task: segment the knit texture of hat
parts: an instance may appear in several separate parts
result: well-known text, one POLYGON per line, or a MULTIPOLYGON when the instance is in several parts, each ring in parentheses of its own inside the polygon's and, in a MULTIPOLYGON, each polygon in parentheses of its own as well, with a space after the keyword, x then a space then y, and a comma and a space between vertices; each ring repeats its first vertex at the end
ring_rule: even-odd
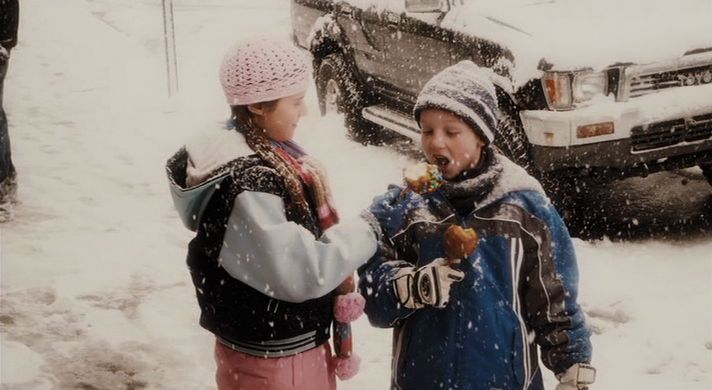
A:
POLYGON ((491 71, 478 66, 471 61, 462 61, 443 70, 434 76, 425 84, 418 97, 414 109, 414 116, 419 125, 419 116, 423 110, 429 108, 437 108, 449 111, 462 118, 487 145, 493 141, 499 115, 497 99, 495 88, 490 76, 491 71))
POLYGON ((258 37, 236 43, 225 55, 220 69, 220 80, 229 105, 245 105, 262 102, 272 101, 298 93, 307 89, 308 81, 308 64, 304 55, 299 49, 290 43, 266 37, 258 37))

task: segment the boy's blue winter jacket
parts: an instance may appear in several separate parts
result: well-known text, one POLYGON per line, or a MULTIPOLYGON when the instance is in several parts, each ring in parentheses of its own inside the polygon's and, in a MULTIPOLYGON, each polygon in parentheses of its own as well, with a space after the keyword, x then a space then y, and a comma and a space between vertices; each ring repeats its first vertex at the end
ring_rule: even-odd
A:
POLYGON ((522 169, 500 155, 491 153, 489 166, 478 176, 459 182, 449 182, 440 190, 423 196, 407 191, 400 198, 401 207, 394 207, 392 220, 402 221, 381 244, 378 253, 359 270, 360 288, 367 301, 366 312, 373 326, 394 328, 392 387, 396 389, 421 390, 432 389, 544 389, 537 356, 538 344, 545 365, 557 374, 578 362, 591 362, 590 332, 577 301, 578 273, 574 249, 567 229, 537 182, 522 169), (448 306, 443 309, 428 308, 413 310, 399 305, 392 286, 393 275, 403 267, 418 267, 445 256, 442 235, 452 223, 475 228, 481 239, 476 251, 457 267, 466 273, 464 280, 453 285, 448 306))

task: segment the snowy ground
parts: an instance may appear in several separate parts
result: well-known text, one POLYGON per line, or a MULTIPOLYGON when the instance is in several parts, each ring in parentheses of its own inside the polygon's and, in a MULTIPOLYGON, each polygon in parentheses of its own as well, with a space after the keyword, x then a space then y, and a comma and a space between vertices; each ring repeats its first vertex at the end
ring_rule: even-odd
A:
MULTIPOLYGON (((19 45, 14 52, 5 88, 15 160, 20 175, 19 204, 14 222, 0 225, 1 291, 0 300, 1 369, 0 380, 2 390, 69 389, 213 389, 212 337, 197 325, 197 307, 184 263, 186 244, 191 237, 173 212, 162 164, 190 133, 202 128, 219 126, 227 114, 217 79, 217 64, 227 46, 245 34, 270 32, 286 37, 290 28, 287 0, 175 0, 181 80, 181 96, 168 100, 164 73, 160 0, 23 0, 19 45)), ((581 267, 581 300, 594 330, 595 365, 600 369, 596 389, 710 389, 712 385, 712 313, 706 308, 712 300, 712 240, 708 234, 702 238, 627 242, 576 242, 581 267)), ((356 213, 389 183, 399 181, 400 171, 410 161, 387 148, 365 147, 346 140, 340 117, 319 118, 313 91, 309 95, 312 115, 303 120, 298 139, 329 167, 338 202, 346 215, 356 213)), ((360 376, 339 385, 343 389, 387 389, 391 332, 371 328, 364 319, 356 324, 356 348, 365 360, 360 376)))

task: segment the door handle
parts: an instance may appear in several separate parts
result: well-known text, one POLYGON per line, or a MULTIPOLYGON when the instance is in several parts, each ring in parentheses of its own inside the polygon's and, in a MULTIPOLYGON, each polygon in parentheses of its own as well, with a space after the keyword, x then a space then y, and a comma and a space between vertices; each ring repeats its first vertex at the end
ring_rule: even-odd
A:
POLYGON ((400 15, 395 14, 390 12, 386 14, 386 26, 387 24, 389 28, 397 28, 400 24, 400 15))
POLYGON ((340 13, 348 17, 353 17, 354 13, 354 10, 352 6, 348 5, 343 5, 340 9, 340 13))
POLYGON ((385 16, 388 27, 393 28, 398 28, 400 21, 401 20, 400 15, 393 13, 387 13, 385 16))

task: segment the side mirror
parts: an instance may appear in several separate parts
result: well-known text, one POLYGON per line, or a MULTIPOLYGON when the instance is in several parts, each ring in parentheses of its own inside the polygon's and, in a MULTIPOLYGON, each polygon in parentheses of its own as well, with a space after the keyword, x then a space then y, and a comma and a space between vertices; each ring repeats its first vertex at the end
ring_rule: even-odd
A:
POLYGON ((419 13, 427 13, 442 12, 446 12, 449 4, 448 0, 405 0, 405 6, 406 12, 419 13))

